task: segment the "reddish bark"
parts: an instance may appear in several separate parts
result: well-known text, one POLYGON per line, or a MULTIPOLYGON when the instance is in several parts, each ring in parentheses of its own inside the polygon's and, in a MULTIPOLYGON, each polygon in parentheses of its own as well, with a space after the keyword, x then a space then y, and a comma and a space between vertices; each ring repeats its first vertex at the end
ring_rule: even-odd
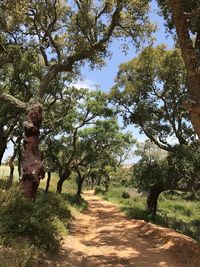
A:
MULTIPOLYGON (((184 1, 178 0, 166 0, 172 13, 173 19, 176 29, 178 40, 182 54, 185 63, 187 74, 187 83, 190 100, 185 103, 185 108, 189 111, 191 119, 194 129, 200 139, 200 69, 199 50, 196 46, 190 35, 190 30, 188 22, 188 17, 184 11, 182 3, 184 1)), ((191 11, 191 15, 194 16, 197 10, 191 11)), ((197 40, 197 38, 195 42, 199 40, 197 40)))
POLYGON ((45 174, 45 169, 42 160, 38 145, 39 145, 39 130, 41 125, 42 119, 42 108, 38 103, 29 109, 27 116, 27 120, 24 124, 24 130, 25 134, 24 141, 24 151, 22 165, 23 171, 23 175, 21 181, 21 185, 24 196, 31 199, 35 199, 38 186, 39 186, 40 180, 44 178, 45 174))

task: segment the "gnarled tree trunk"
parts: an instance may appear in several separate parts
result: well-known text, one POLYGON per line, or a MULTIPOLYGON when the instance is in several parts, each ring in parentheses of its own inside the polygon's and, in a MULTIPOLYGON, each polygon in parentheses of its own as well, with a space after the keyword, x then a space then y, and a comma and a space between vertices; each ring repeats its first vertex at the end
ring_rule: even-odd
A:
POLYGON ((59 194, 61 194, 62 190, 62 187, 65 180, 67 180, 71 173, 71 170, 67 169, 64 170, 64 171, 61 169, 59 169, 59 180, 57 184, 57 187, 56 192, 59 194))
POLYGON ((41 154, 39 150, 39 130, 41 125, 42 117, 42 107, 38 104, 34 104, 29 110, 27 116, 27 121, 24 122, 24 130, 25 134, 24 141, 24 151, 22 163, 23 173, 21 181, 21 186, 24 196, 31 199, 35 199, 38 186, 39 186, 40 180, 44 178, 45 174, 45 169, 41 158, 41 154))
POLYGON ((162 183, 157 183, 153 185, 150 190, 147 200, 147 208, 149 212, 154 216, 152 217, 155 217, 157 209, 157 204, 158 198, 161 192, 165 191, 165 189, 162 183))

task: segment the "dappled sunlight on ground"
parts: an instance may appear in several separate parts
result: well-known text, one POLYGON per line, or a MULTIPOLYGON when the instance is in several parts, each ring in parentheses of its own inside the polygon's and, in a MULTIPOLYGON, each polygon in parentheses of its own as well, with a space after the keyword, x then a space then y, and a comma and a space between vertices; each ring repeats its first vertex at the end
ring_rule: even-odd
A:
POLYGON ((186 261, 184 257, 179 257, 189 251, 180 246, 177 247, 177 242, 193 246, 194 252, 200 253, 198 245, 191 239, 167 229, 150 224, 144 221, 132 220, 128 220, 124 214, 120 212, 115 205, 96 196, 94 196, 92 191, 88 191, 83 195, 89 205, 88 210, 81 214, 77 214, 75 220, 70 227, 70 235, 64 238, 62 245, 63 249, 60 255, 57 259, 58 266, 74 267, 93 267, 97 266, 116 267, 126 266, 145 267, 186 267, 199 266, 195 258, 196 264, 192 260, 186 261), (183 249, 181 252, 179 248, 183 249))

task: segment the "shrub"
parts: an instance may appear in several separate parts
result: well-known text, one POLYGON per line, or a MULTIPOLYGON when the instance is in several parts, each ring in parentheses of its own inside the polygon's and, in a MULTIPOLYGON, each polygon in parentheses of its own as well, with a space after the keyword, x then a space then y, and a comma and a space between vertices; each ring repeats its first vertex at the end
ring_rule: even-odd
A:
POLYGON ((39 265, 35 265, 43 258, 43 256, 34 246, 30 246, 30 242, 24 239, 16 239, 15 242, 12 242, 12 249, 8 247, 1 247, 0 252, 0 260, 1 258, 0 266, 5 267, 24 267, 37 266, 39 265))
POLYGON ((105 191, 104 187, 100 186, 96 186, 95 189, 95 194, 104 194, 105 192, 105 191))
POLYGON ((0 179, 0 189, 4 190, 7 189, 8 185, 7 180, 5 179, 0 179))
POLYGON ((123 191, 122 194, 122 198, 126 198, 124 199, 129 198, 130 198, 130 196, 129 192, 125 191, 123 191))
POLYGON ((66 230, 67 223, 71 215, 67 206, 66 201, 63 200, 62 197, 52 193, 46 196, 40 192, 37 200, 35 204, 28 200, 24 199, 18 187, 13 187, 6 192, 1 192, 0 201, 0 236, 4 243, 10 243, 14 239, 19 237, 28 238, 30 243, 41 249, 46 250, 52 251, 58 249, 60 241, 61 236, 65 227, 66 230), (63 227, 60 226, 61 223, 63 227))

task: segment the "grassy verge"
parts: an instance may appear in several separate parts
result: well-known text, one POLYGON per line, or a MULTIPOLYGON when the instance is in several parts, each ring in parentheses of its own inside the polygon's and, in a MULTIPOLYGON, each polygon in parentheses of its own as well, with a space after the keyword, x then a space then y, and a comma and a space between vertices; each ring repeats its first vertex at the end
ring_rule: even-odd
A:
MULTIPOLYGON (((46 179, 42 180, 37 194, 37 198, 35 204, 23 198, 17 186, 15 185, 10 189, 6 191, 5 189, 6 177, 9 173, 9 168, 4 166, 0 168, 0 177, 4 178, 0 180, 0 266, 5 267, 9 266, 16 267, 20 267, 31 266, 31 262, 41 260, 47 253, 55 253, 59 250, 62 237, 67 234, 69 224, 75 212, 80 212, 87 208, 87 203, 81 198, 75 196, 76 189, 75 178, 65 182, 63 186, 63 193, 59 195, 55 193, 56 186, 58 179, 58 175, 54 173, 52 176, 49 193, 45 195, 46 179)), ((18 179, 17 175, 15 175, 15 181, 19 180, 18 179)))
POLYGON ((170 228, 189 236, 195 239, 200 244, 200 203, 198 199, 192 199, 190 194, 183 193, 175 191, 162 193, 159 198, 157 215, 154 219, 146 213, 146 196, 142 195, 136 193, 136 190, 123 187, 111 187, 109 191, 104 194, 101 194, 104 198, 118 204, 123 212, 130 218, 138 219, 142 219, 162 226, 170 228), (123 192, 128 192, 129 197, 123 198, 128 195, 123 192))

